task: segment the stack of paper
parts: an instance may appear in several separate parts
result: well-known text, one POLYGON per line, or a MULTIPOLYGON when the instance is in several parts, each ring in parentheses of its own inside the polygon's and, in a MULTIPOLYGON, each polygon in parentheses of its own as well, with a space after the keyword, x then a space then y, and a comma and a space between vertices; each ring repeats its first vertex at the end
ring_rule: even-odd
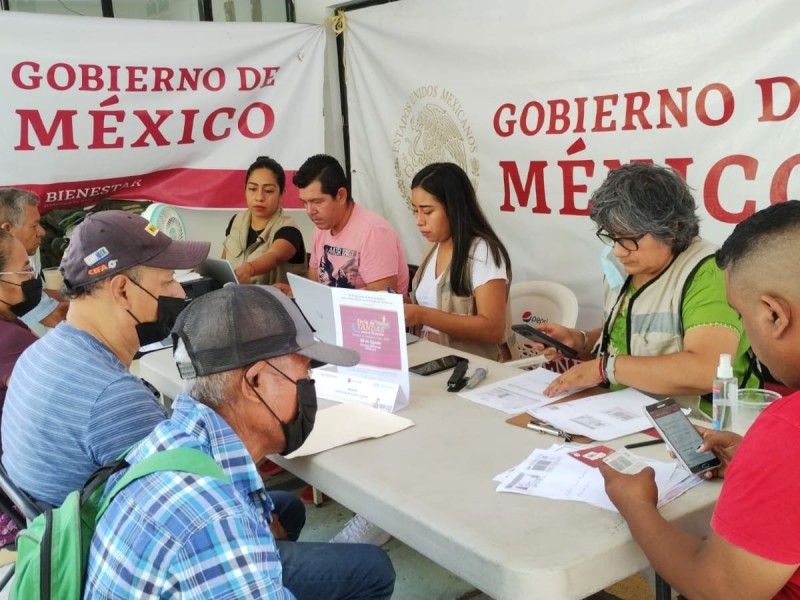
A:
POLYGON ((547 405, 527 410, 529 414, 551 425, 556 429, 575 435, 582 435, 594 440, 609 440, 639 432, 652 427, 643 408, 656 400, 632 388, 627 388, 614 392, 601 394, 567 402, 547 405))
POLYGON ((472 401, 510 414, 515 414, 543 406, 574 393, 574 389, 551 397, 545 396, 543 392, 550 383, 560 375, 557 373, 540 368, 530 371, 526 371, 522 374, 507 378, 490 385, 485 385, 473 390, 463 392, 458 395, 472 401))
MULTIPOLYGON (((570 453, 589 446, 581 446, 555 444, 547 450, 536 449, 525 461, 494 478, 498 483, 497 492, 509 492, 561 500, 571 500, 585 502, 604 509, 618 512, 605 493, 604 481, 597 467, 572 457, 570 453)), ((665 462, 642 458, 642 462, 654 469, 656 482, 658 489, 659 507, 676 498, 689 489, 704 481, 699 477, 691 474, 675 462, 665 462)))

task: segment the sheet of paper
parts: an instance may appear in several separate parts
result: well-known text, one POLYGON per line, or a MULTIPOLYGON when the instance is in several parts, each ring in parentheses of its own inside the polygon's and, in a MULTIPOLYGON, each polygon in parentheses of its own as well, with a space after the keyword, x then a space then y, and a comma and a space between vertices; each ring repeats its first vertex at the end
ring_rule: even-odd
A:
MULTIPOLYGON (((521 464, 516 467, 515 474, 498 485, 497 491, 544 497, 553 499, 581 501, 608 510, 618 512, 605 493, 604 481, 598 469, 586 465, 574 459, 564 452, 537 449, 521 464)), ((659 492, 659 499, 669 491, 669 483, 676 469, 676 462, 668 463, 646 459, 642 459, 646 464, 654 469, 656 482, 659 492)))
POLYGON ((703 478, 697 475, 693 475, 687 471, 678 463, 673 476, 668 483, 666 492, 663 495, 659 494, 658 508, 680 496, 690 489, 703 482, 703 478))
POLYGON ((341 404, 318 411, 313 432, 301 447, 286 457, 293 458, 310 455, 361 440, 381 437, 401 431, 414 425, 414 421, 354 402, 341 404))
POLYGON ((197 280, 202 278, 202 275, 194 271, 190 270, 176 270, 174 276, 175 280, 181 283, 186 283, 197 280))
MULTIPOLYGON (((573 451, 588 448, 593 444, 585 445, 580 445, 572 444, 570 445, 554 444, 549 448, 545 450, 555 453, 562 453, 566 454, 573 451)), ((523 462, 499 474, 493 478, 493 481, 501 482, 507 480, 512 477, 522 469, 525 462, 524 460, 523 462)))
POLYGON ((644 407, 656 401, 652 398, 630 387, 619 391, 587 397, 573 401, 539 407, 528 411, 533 416, 550 424, 560 430, 573 434, 583 435, 598 441, 606 441, 645 430, 653 426, 645 415, 644 407))
POLYGON ((462 392, 458 395, 480 404, 511 414, 515 414, 536 408, 557 400, 575 392, 573 390, 551 397, 544 396, 543 391, 560 374, 540 368, 529 371, 504 379, 495 383, 481 386, 475 389, 462 392))
POLYGON ((314 378, 317 397, 337 402, 358 402, 388 412, 394 412, 399 385, 395 383, 372 378, 365 378, 330 370, 326 367, 314 369, 314 378))

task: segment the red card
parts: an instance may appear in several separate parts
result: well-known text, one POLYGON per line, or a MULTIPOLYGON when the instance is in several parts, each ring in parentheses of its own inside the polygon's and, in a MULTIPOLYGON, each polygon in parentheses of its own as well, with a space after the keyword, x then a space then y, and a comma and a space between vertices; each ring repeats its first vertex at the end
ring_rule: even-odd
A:
POLYGON ((571 456, 590 467, 597 468, 603 459, 614 453, 614 450, 604 445, 599 445, 567 453, 571 456))

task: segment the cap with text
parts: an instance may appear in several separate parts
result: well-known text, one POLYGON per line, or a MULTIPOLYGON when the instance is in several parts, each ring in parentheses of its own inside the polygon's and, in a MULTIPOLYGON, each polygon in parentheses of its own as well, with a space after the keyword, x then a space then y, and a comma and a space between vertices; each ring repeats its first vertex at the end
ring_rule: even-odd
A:
POLYGON ((64 277, 64 283, 68 288, 77 289, 137 266, 147 266, 166 269, 187 269, 195 267, 207 257, 210 249, 210 242, 173 240, 141 216, 125 211, 109 210, 90 214, 74 230, 59 268, 64 277))
POLYGON ((317 340, 303 314, 290 298, 273 287, 256 285, 231 285, 196 298, 179 316, 172 332, 174 342, 181 338, 191 362, 177 362, 181 377, 185 379, 228 371, 253 364, 261 360, 297 353, 318 362, 344 366, 353 366, 359 362, 361 356, 355 351, 317 340))

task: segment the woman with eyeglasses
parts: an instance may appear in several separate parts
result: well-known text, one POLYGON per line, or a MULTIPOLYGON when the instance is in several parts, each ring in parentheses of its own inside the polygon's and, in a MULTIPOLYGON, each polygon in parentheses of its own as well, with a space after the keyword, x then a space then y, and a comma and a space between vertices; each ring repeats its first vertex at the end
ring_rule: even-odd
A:
POLYGON ((270 157, 260 156, 248 169, 245 180, 245 196, 248 209, 232 217, 227 229, 222 257, 230 262, 234 269, 238 282, 242 284, 262 284, 287 283, 287 273, 293 273, 305 277, 307 270, 305 245, 301 232, 292 218, 284 214, 280 204, 284 193, 286 180, 284 171, 280 164, 270 157))
MULTIPOLYGON (((41 296, 41 281, 34 276, 25 248, 21 242, 5 230, 0 229, 0 341, 0 418, 2 418, 2 410, 13 367, 22 352, 38 339, 19 318, 38 304, 41 296)), ((0 548, 14 542, 19 527, 4 513, 0 513, 0 548)), ((0 443, 0 454, 3 447, 0 443)))
MULTIPOLYGON (((716 247, 700 237, 695 201, 686 182, 672 169, 650 164, 628 164, 612 171, 592 196, 590 217, 597 227, 597 236, 610 248, 602 261, 605 269, 603 326, 588 332, 552 324, 540 325, 542 331, 578 350, 585 361, 575 366, 552 382, 545 392, 553 395, 571 388, 607 384, 632 387, 657 395, 687 397, 684 404, 696 406, 698 396, 710 393, 720 354, 726 353, 734 356, 734 372, 741 383, 748 366, 747 352, 749 345, 739 317, 727 303, 724 278, 714 259, 716 247)), ((556 359, 561 354, 549 347, 544 356, 556 359)))
POLYGON ((436 342, 495 360, 504 361, 510 358, 508 340, 511 335, 508 293, 512 276, 510 259, 505 247, 489 224, 477 201, 475 191, 466 173, 455 163, 433 163, 420 170, 411 182, 411 202, 417 225, 424 238, 431 243, 412 283, 411 303, 405 305, 405 321, 413 331, 436 342))

